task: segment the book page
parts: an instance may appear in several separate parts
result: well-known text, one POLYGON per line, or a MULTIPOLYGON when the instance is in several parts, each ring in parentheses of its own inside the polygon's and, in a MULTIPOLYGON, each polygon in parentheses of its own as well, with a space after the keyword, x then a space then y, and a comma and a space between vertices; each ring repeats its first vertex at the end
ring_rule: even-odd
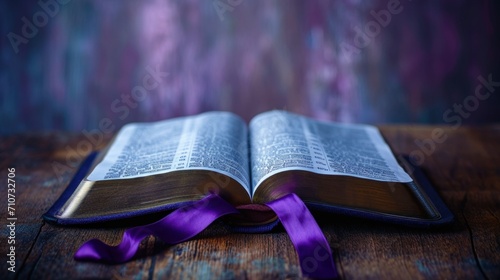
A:
POLYGON ((381 181, 398 182, 408 182, 412 181, 408 174, 400 167, 390 149, 383 139, 376 127, 365 125, 330 123, 318 121, 283 111, 271 111, 256 116, 250 123, 251 169, 253 189, 253 193, 262 181, 279 172, 291 170, 301 170, 330 175, 345 175, 381 181))
POLYGON ((246 124, 238 116, 225 112, 210 112, 195 116, 179 118, 150 123, 140 123, 128 124, 121 129, 116 138, 101 162, 94 169, 87 179, 93 181, 142 177, 180 170, 208 170, 218 172, 231 177, 244 186, 250 195, 247 130, 246 124))

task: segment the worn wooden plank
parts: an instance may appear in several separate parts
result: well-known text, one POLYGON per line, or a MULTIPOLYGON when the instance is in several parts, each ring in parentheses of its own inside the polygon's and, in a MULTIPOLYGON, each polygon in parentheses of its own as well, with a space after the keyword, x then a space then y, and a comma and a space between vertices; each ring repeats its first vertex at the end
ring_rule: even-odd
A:
MULTIPOLYGON (((498 217, 500 213, 500 165, 500 149, 498 145, 500 138, 500 126, 486 128, 470 127, 463 127, 459 129, 449 128, 442 129, 447 138, 443 143, 434 142, 434 150, 425 157, 422 167, 458 220, 450 231, 439 232, 438 236, 430 235, 430 248, 425 251, 425 263, 420 263, 421 275, 427 277, 454 278, 458 275, 464 277, 498 279, 500 275, 500 226, 498 217), (432 257, 441 250, 447 254, 439 258, 432 257)), ((383 132, 397 152, 408 154, 416 150, 421 151, 425 149, 432 150, 432 133, 437 127, 383 127, 383 132), (424 141, 428 143, 423 145, 424 141)), ((417 244, 423 245, 426 243, 418 242, 417 244)))
MULTIPOLYGON (((80 150, 81 154, 71 157, 71 162, 67 162, 66 156, 86 142, 82 135, 61 134, 53 134, 23 135, 4 137, 0 143, 0 172, 2 195, 6 198, 6 188, 7 168, 16 168, 16 194, 16 238, 16 274, 7 273, 7 265, 6 261, 1 261, 1 274, 11 277, 29 275, 32 271, 40 255, 36 244, 42 244, 51 247, 50 243, 36 243, 46 230, 51 230, 50 226, 44 224, 40 216, 46 212, 68 183, 78 164, 89 151, 80 150), (60 166, 59 172, 55 172, 53 166, 60 166)), ((1 249, 3 258, 8 246, 2 237, 1 249)), ((6 227, 2 226, 2 236, 7 235, 6 227)), ((94 148, 100 148, 109 138, 108 136, 100 145, 94 148)), ((44 270, 47 268, 42 266, 40 268, 44 270)))
MULTIPOLYGON (((6 262, 2 261, 0 275, 4 278, 64 279, 78 277, 83 278, 143 279, 182 278, 190 279, 251 278, 301 278, 300 266, 291 242, 282 228, 266 234, 233 234, 220 223, 211 226, 196 239, 174 246, 167 246, 153 237, 143 242, 135 260, 122 265, 109 265, 75 262, 72 257, 77 248, 88 239, 99 238, 111 244, 118 244, 124 228, 73 228, 59 227, 43 223, 41 217, 63 190, 75 168, 71 167, 54 172, 54 162, 68 166, 69 161, 79 163, 78 145, 87 139, 81 136, 58 133, 42 135, 23 135, 4 138, 0 141, 0 178, 5 179, 7 167, 16 166, 17 213, 18 221, 16 251, 18 274, 6 273, 6 262)), ((500 279, 500 171, 499 126, 479 127, 445 128, 443 132, 448 138, 442 143, 435 143, 434 150, 425 157, 422 167, 458 220, 451 228, 434 231, 414 229, 331 215, 315 214, 334 252, 336 264, 343 278, 387 278, 410 279, 441 278, 480 278, 500 279)), ((409 153, 422 150, 421 142, 431 138, 436 127, 424 126, 384 126, 381 131, 396 153, 409 153)), ((5 259, 7 230, 2 227, 1 260, 5 259)), ((5 184, 1 184, 1 191, 5 194, 5 184)))
POLYGON ((194 241, 187 242, 173 250, 169 250, 169 254, 159 254, 156 259, 155 270, 156 276, 160 278, 177 279, 234 279, 249 278, 253 279, 260 278, 273 279, 286 277, 291 278, 296 278, 300 276, 300 271, 293 247, 285 233, 270 233, 266 234, 231 234, 198 239, 194 241))
POLYGON ((336 258, 345 278, 408 279, 442 278, 446 279, 465 278, 481 279, 482 278, 497 279, 500 271, 499 246, 499 237, 500 227, 498 221, 492 213, 498 213, 499 198, 489 193, 483 193, 475 194, 464 203, 464 193, 446 193, 451 210, 457 215, 457 223, 449 229, 435 230, 414 229, 341 217, 334 217, 322 216, 319 220, 321 227, 328 233, 335 235, 335 243, 330 242, 331 246, 336 249, 336 258))
POLYGON ((410 154, 414 152, 420 152, 425 155, 421 165, 424 170, 439 191, 452 190, 493 190, 500 191, 499 177, 500 173, 500 148, 498 144, 500 140, 500 126, 491 126, 486 128, 462 127, 458 129, 447 127, 417 126, 388 126, 380 128, 395 153, 400 154, 410 154), (432 132, 439 128, 447 138, 442 144, 432 140, 432 132), (433 144, 422 144, 424 142, 433 144))

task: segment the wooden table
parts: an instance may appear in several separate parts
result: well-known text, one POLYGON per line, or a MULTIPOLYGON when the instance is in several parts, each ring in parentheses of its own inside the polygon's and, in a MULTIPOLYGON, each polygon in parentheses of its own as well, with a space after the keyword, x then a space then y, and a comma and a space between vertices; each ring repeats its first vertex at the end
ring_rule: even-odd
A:
MULTIPOLYGON (((229 232, 222 224, 216 223, 203 232, 198 238, 178 245, 169 247, 152 237, 143 242, 136 260, 120 265, 110 265, 74 262, 73 254, 84 241, 95 237, 112 244, 119 243, 124 228, 72 228, 53 226, 42 221, 41 216, 62 192, 76 169, 67 166, 66 157, 78 164, 89 147, 80 145, 84 136, 61 133, 8 136, 0 139, 0 169, 2 205, 1 254, 1 278, 40 279, 92 278, 139 279, 165 279, 236 278, 269 279, 302 277, 296 254, 288 236, 281 227, 268 234, 237 234, 229 232), (9 272, 6 260, 9 247, 6 237, 10 232, 6 227, 7 176, 9 167, 15 167, 16 191, 15 217, 17 217, 15 234, 16 274, 9 272)), ((500 125, 476 127, 442 127, 446 140, 439 144, 431 137, 438 127, 428 126, 384 126, 380 129, 396 153, 427 152, 422 167, 456 217, 456 223, 450 228, 432 231, 397 226, 338 216, 316 216, 333 251, 336 264, 342 278, 412 279, 425 278, 476 278, 500 279, 500 125), (427 149, 418 147, 414 139, 427 140, 427 149)))

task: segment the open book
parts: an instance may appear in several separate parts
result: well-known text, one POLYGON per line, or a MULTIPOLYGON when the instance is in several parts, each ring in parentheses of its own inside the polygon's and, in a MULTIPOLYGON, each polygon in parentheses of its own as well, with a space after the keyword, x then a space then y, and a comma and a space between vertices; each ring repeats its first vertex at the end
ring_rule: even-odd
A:
MULTIPOLYGON (((182 205, 198 200, 210 192, 215 192, 233 205, 245 207, 266 203, 293 192, 311 207, 330 211, 411 224, 449 223, 451 215, 431 187, 418 184, 400 165, 375 126, 321 122, 284 111, 271 111, 255 116, 248 126, 240 117, 227 112, 214 112, 150 123, 135 123, 124 126, 111 143, 88 167, 83 177, 75 179, 72 185, 45 216, 48 220, 63 224, 74 224, 117 219, 177 208, 182 205)), ((273 220, 272 216, 261 215, 255 223, 267 223, 273 220)))

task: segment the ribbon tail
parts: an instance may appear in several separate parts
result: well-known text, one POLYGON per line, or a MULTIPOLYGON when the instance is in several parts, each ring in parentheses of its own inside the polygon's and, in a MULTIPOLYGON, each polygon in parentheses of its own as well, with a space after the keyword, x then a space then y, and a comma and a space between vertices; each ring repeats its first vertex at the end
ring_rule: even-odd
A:
POLYGON ((211 194, 191 205, 177 209, 163 219, 151 224, 127 229, 124 233, 121 243, 116 246, 110 246, 97 239, 90 240, 82 245, 74 255, 74 259, 78 261, 89 261, 111 263, 113 264, 126 262, 131 259, 136 253, 142 240, 149 235, 154 235, 158 237, 167 244, 173 245, 187 240, 193 237, 202 231, 217 219, 225 215, 238 213, 237 209, 220 197, 215 194, 211 194))
POLYGON ((292 193, 266 204, 276 213, 288 234, 298 254, 301 268, 304 275, 314 278, 338 278, 338 274, 334 263, 330 247, 320 228, 302 200, 296 195, 292 193))

